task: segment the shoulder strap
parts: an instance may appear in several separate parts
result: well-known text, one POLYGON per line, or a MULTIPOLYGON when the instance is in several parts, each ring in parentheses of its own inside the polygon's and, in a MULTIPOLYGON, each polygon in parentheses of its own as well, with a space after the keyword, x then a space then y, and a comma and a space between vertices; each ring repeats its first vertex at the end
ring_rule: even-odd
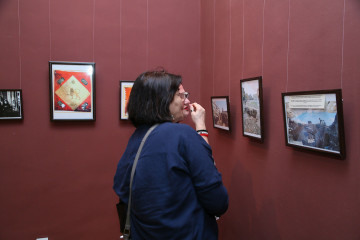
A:
POLYGON ((129 239, 130 235, 130 231, 131 217, 130 215, 132 195, 132 186, 133 178, 138 160, 143 147, 145 142, 147 138, 150 134, 159 124, 155 124, 149 129, 143 138, 140 145, 138 150, 132 167, 130 179, 129 198, 128 202, 127 215, 125 225, 124 234, 123 232, 124 238, 125 240, 129 239))

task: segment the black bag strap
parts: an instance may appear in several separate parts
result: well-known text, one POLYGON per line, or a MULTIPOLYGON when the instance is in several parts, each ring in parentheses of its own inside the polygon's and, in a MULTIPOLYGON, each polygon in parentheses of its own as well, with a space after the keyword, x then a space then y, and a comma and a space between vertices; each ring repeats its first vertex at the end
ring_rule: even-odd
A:
POLYGON ((147 138, 150 134, 159 124, 155 124, 149 129, 143 138, 140 145, 138 150, 132 167, 130 179, 129 199, 128 202, 127 214, 126 218, 125 227, 123 235, 124 239, 126 240, 130 239, 130 232, 131 218, 130 214, 131 210, 132 188, 132 184, 135 171, 138 160, 143 147, 145 142, 147 138))

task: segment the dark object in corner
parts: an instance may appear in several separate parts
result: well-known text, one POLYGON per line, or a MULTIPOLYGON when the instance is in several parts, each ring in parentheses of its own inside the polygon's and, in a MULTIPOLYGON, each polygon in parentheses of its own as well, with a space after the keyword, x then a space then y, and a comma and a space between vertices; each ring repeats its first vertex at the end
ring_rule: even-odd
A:
POLYGON ((120 226, 120 230, 122 234, 125 228, 126 217, 127 209, 127 204, 126 204, 119 199, 119 203, 116 204, 117 211, 119 219, 120 226))

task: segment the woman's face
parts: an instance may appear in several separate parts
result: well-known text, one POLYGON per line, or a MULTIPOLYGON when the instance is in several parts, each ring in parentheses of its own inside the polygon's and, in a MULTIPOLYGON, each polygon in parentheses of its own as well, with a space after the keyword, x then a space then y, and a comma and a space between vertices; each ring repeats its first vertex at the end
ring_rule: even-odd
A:
POLYGON ((173 122, 178 122, 183 120, 189 115, 190 111, 190 106, 189 108, 190 100, 186 98, 185 97, 183 93, 185 93, 185 91, 182 85, 180 85, 178 90, 175 95, 169 107, 170 113, 172 114, 173 118, 173 122))

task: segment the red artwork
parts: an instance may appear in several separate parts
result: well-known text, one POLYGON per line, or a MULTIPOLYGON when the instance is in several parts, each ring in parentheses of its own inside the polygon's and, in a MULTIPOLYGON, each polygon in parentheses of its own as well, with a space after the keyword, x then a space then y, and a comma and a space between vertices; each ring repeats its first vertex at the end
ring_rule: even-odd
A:
POLYGON ((132 88, 132 86, 130 87, 126 87, 124 88, 125 94, 125 100, 124 98, 125 102, 125 115, 128 116, 127 109, 128 102, 132 88))
POLYGON ((59 111, 66 111, 87 112, 91 112, 92 104, 92 87, 91 76, 86 72, 74 72, 55 70, 54 73, 53 85, 54 87, 54 110, 59 111))

